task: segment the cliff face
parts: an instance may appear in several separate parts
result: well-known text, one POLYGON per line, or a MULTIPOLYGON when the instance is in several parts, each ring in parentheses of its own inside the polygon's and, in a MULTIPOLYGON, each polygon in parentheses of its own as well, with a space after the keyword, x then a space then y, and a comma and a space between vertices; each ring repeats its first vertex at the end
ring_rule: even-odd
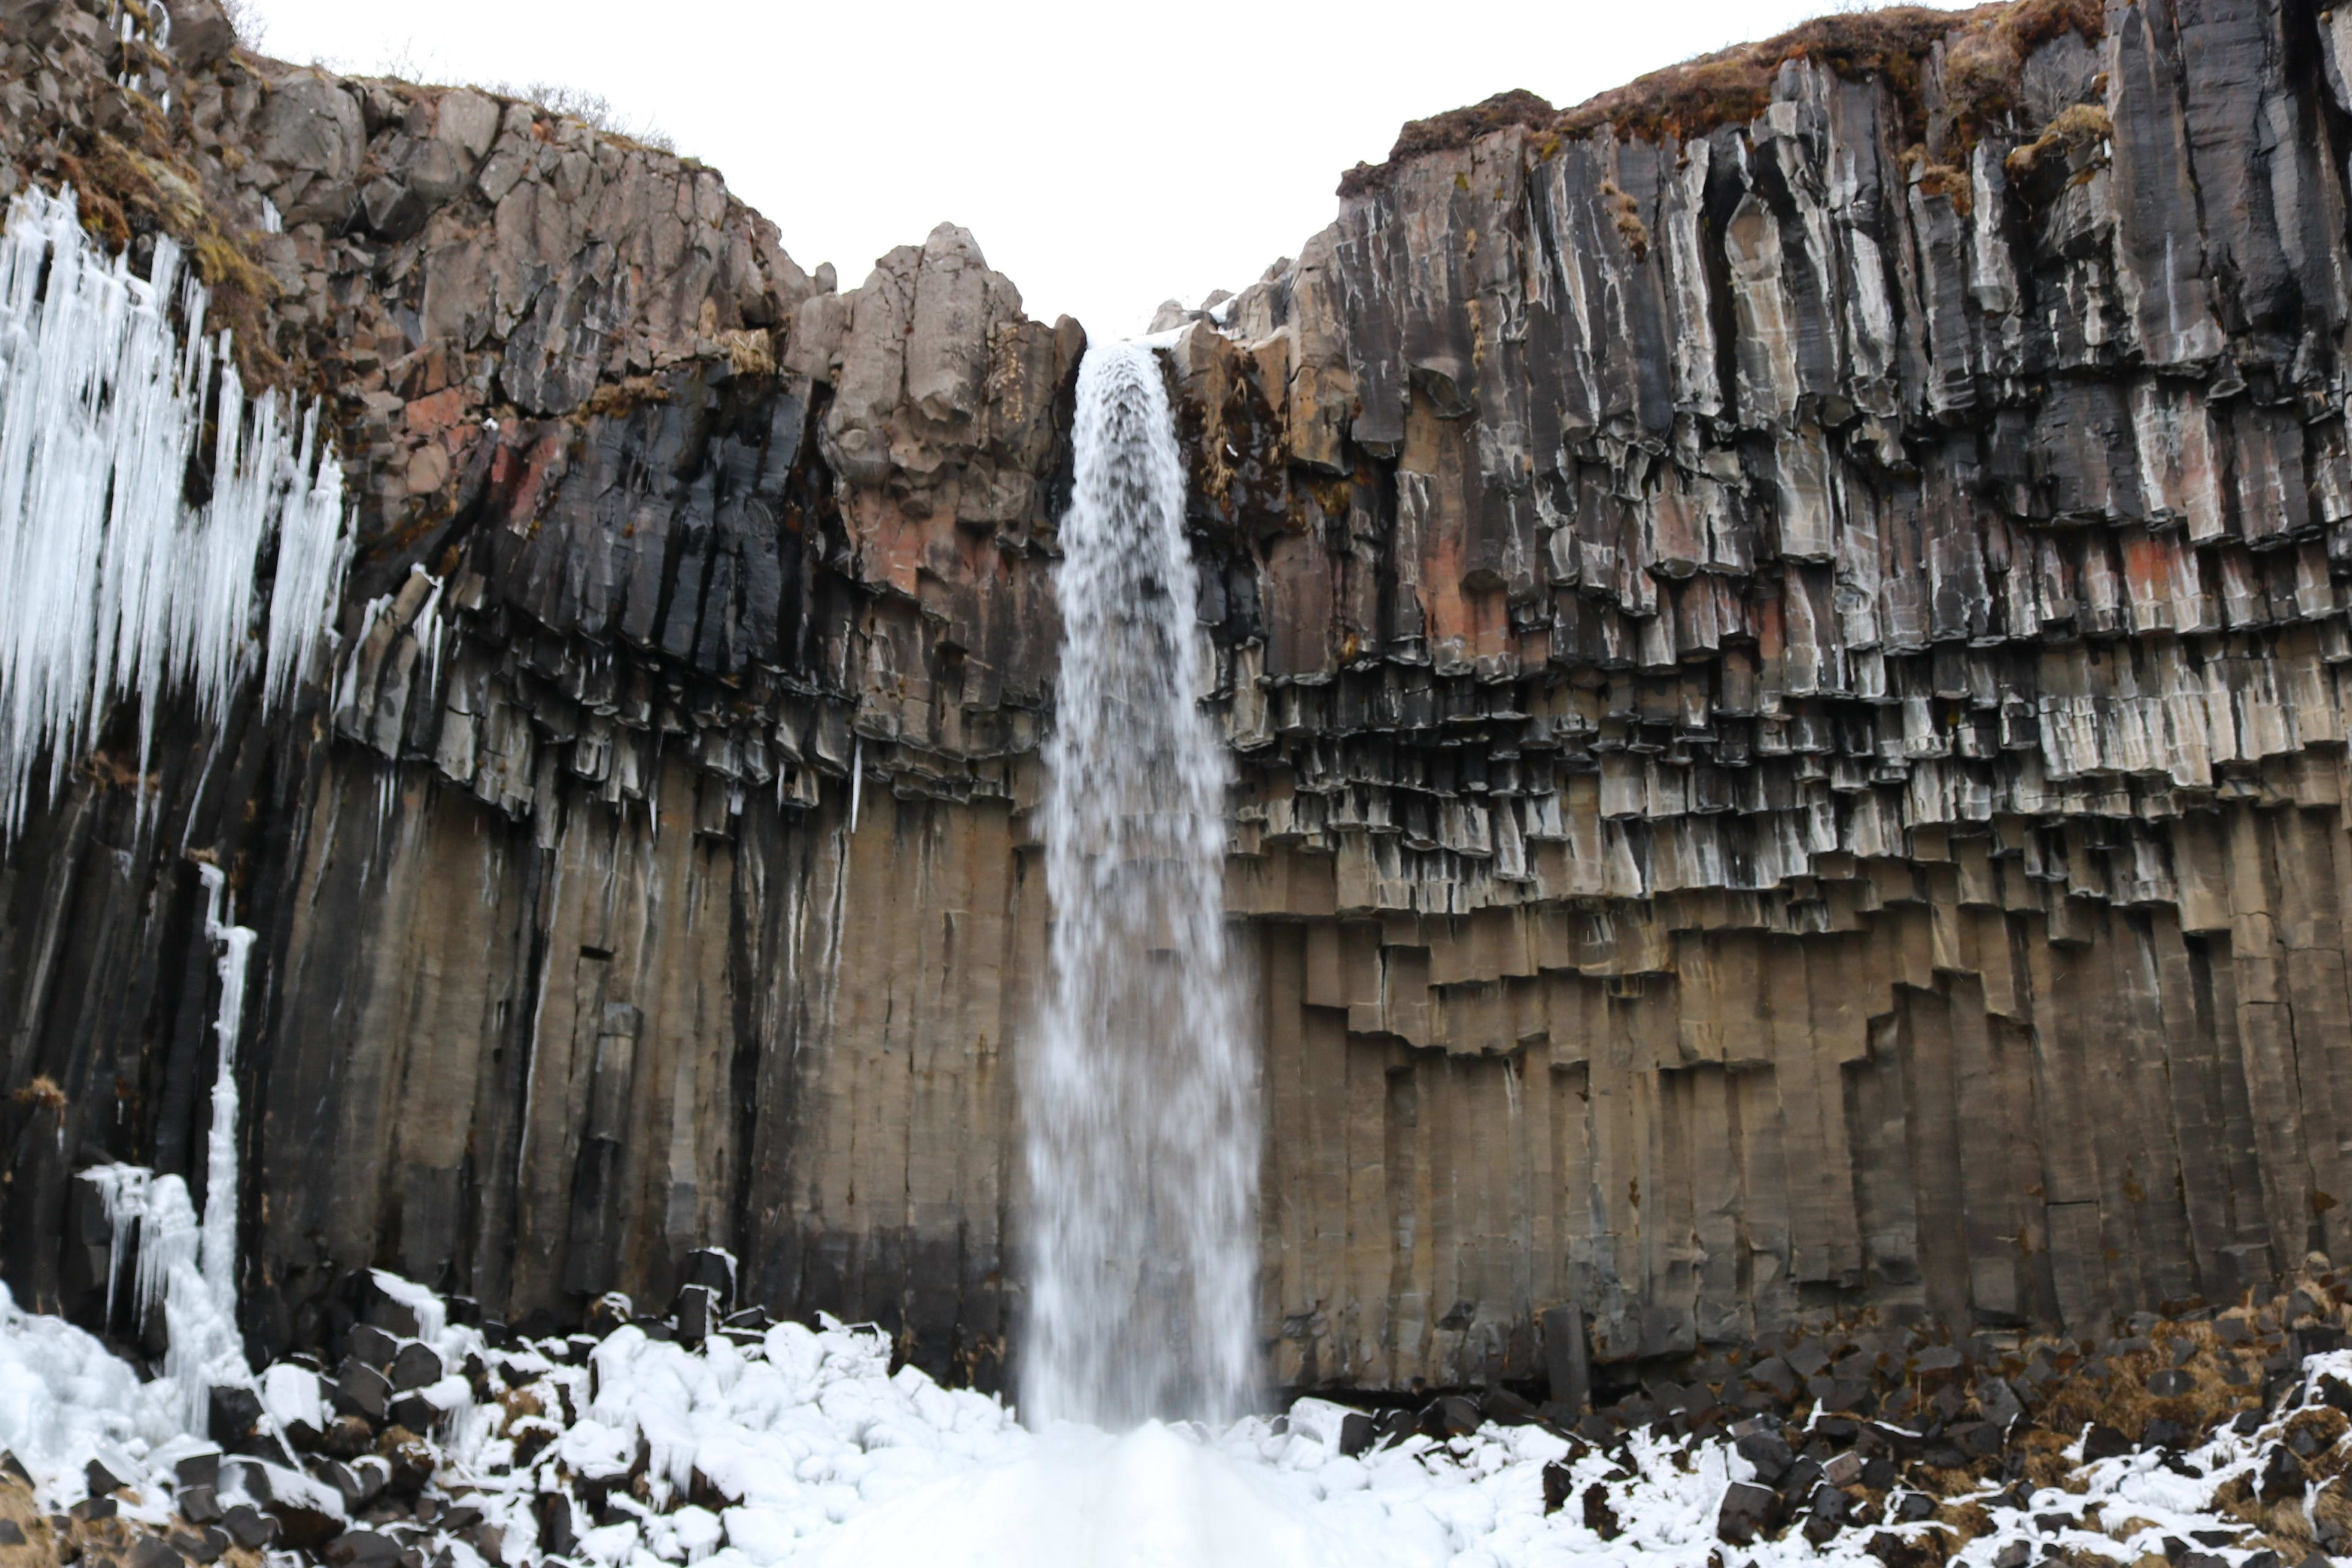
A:
POLYGON ((1603 1355, 1656 1354, 1865 1301, 1975 1326, 2092 1322, 2163 1299, 2230 1296, 2315 1246, 2343 1252, 2342 662, 2344 216, 2335 25, 2299 9, 2177 5, 1939 17, 1909 71, 1846 76, 1817 37, 1695 65, 1565 117, 1513 100, 1407 131, 1398 160, 1350 177, 1339 222, 1233 309, 1239 344, 1197 333, 1180 353, 1203 418, 1200 497, 1261 561, 1255 646, 1234 651, 1234 735, 1262 791, 1241 831, 1290 884, 1245 908, 1301 914, 1301 850, 1328 847, 1333 921, 1267 931, 1270 1039, 1300 1042, 1295 1078, 1276 1050, 1277 1214, 1286 1345, 1305 1375, 1373 1366, 1412 1343, 1439 1367, 1518 1357, 1529 1306, 1580 1300, 1603 1355), (1709 121, 1758 81, 1761 112, 1709 121))
POLYGON ((166 722, 142 811, 119 745, 84 764, 8 848, 0 986, 11 1021, 8 1271, 22 1298, 90 1311, 102 1296, 106 1234, 73 1170, 116 1154, 181 1170, 200 1143, 214 994, 193 857, 230 867, 244 917, 263 929, 246 1024, 247 1331, 265 1345, 313 1342, 334 1326, 345 1272, 372 1257, 468 1289, 519 1319, 616 1286, 666 1300, 687 1247, 735 1241, 777 1306, 887 1313, 936 1368, 991 1377, 999 1351, 1006 1037, 1027 1017, 1014 945, 1041 939, 1042 907, 1021 904, 1011 827, 1013 759, 1032 752, 1052 672, 1051 496, 1081 336, 1033 323, 960 230, 891 254, 854 297, 806 278, 709 170, 483 94, 345 80, 231 52, 219 18, 184 3, 170 46, 116 45, 106 7, 36 4, 5 12, 9 183, 75 184, 89 226, 142 257, 161 232, 185 241, 239 339, 247 379, 328 395, 358 493, 341 658, 289 721, 166 722), (909 1109, 909 1043, 935 1058, 925 1110, 909 1109))
MULTIPOLYGON (((2021 5, 1842 19, 1654 78, 1564 115, 1523 94, 1409 127, 1390 163, 1348 176, 1337 223, 1174 342, 1213 700, 1238 760, 1229 892, 1257 974, 1268 1110, 1264 1325, 1281 1382, 1390 1387, 1538 1376, 1576 1304, 1603 1360, 1666 1356, 1868 1310, 1969 1330, 2085 1329, 2163 1300, 2228 1297, 2352 1242, 2352 855, 2344 812, 2352 474, 2344 426, 2349 22, 2299 4, 2021 5)), ((348 1269, 378 1262, 520 1320, 614 1289, 667 1300, 688 1247, 730 1246, 769 1305, 879 1320, 928 1367, 992 1380, 1005 1345, 1019 1167, 1010 1061, 1032 1024, 1049 910, 1029 823, 1058 636, 1051 578, 1079 328, 1033 322, 967 234, 944 226, 848 292, 804 275, 708 169, 482 93, 337 79, 237 54, 197 0, 156 51, 66 0, 0 4, 0 182, 76 184, 89 225, 138 256, 157 231, 187 240, 238 329, 247 375, 323 393, 361 493, 337 666, 285 719, 168 725, 142 812, 117 748, 84 761, 5 852, 0 1009, 8 1025, 5 1271, 21 1300, 91 1310, 106 1237, 70 1173, 102 1157, 194 1167, 214 995, 194 854, 225 865, 260 940, 245 1023, 247 1332, 270 1350, 331 1331, 348 1269)))

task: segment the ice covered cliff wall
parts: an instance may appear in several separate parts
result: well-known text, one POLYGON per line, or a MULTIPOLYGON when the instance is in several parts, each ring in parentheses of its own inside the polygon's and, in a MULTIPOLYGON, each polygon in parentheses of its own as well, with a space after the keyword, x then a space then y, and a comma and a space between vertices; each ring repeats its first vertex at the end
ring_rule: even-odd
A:
MULTIPOLYGON (((1969 1329, 2088 1323, 2167 1298, 2227 1295, 2352 1237, 2352 1000, 2347 999, 2341 665, 2352 492, 2343 434, 2346 120, 2333 16, 2302 5, 2028 4, 1840 20, 1558 113, 1522 94, 1409 128, 1389 164, 1349 176, 1337 223, 1176 347, 1219 717, 1241 760, 1229 900, 1251 921, 1268 1069, 1266 1333, 1282 1379, 1384 1385, 1541 1375, 1548 1310, 1575 1302, 1603 1359, 1661 1355, 1875 1306, 1969 1329)), ((5 1268, 21 1300, 86 1301, 105 1240, 67 1176, 102 1157, 194 1171, 209 966, 187 844, 230 866, 257 943, 246 1044, 247 1330, 269 1347, 331 1332, 346 1271, 377 1261, 523 1317, 611 1288, 666 1299, 688 1246, 730 1245, 771 1305, 878 1318, 936 1369, 992 1377, 1003 1345, 1012 1070, 1034 1012, 1047 912, 1028 821, 1057 635, 1050 585, 1078 328, 1033 322, 966 233, 944 226, 845 294, 803 274, 707 169, 484 94, 340 79, 230 53, 195 5, 124 90, 105 13, 45 0, 0 8, 7 181, 78 184, 118 245, 178 234, 242 314, 249 371, 330 392, 361 501, 338 667, 286 722, 164 726, 154 839, 107 768, 81 766, 8 854, 0 1005, 9 1031, 5 1268)))

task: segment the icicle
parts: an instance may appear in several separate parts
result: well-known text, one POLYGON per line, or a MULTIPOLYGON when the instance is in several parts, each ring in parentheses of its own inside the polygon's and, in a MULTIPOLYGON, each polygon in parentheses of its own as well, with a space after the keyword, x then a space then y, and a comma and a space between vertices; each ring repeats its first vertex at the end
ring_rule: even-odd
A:
MULTIPOLYGON (((222 1310, 198 1270, 200 1228, 184 1181, 176 1175, 157 1175, 143 1168, 119 1164, 94 1168, 80 1173, 98 1189, 110 1228, 109 1317, 118 1298, 123 1248, 135 1245, 136 1262, 130 1304, 134 1323, 142 1327, 158 1305, 163 1306, 169 1340, 165 1376, 174 1386, 176 1415, 185 1429, 195 1430, 203 1418, 209 1370, 223 1359, 222 1310)), ((236 1346, 232 1319, 226 1338, 242 1367, 242 1346, 236 1346)))
POLYGON ((142 1331, 159 1304, 163 1310, 168 1339, 164 1377, 172 1384, 172 1414, 184 1431, 202 1431, 210 1389, 225 1384, 250 1384, 252 1375, 236 1326, 235 1273, 238 1179, 236 1142, 239 1105, 235 1072, 249 957, 257 932, 234 923, 234 902, 220 868, 202 863, 198 870, 207 892, 205 933, 220 946, 218 971, 222 989, 214 1027, 219 1049, 208 1140, 205 1202, 199 1220, 183 1178, 122 1163, 94 1167, 79 1173, 98 1191, 110 1230, 107 1303, 110 1322, 119 1300, 126 1248, 137 1249, 131 1303, 134 1321, 142 1331))
POLYGON ((154 1175, 148 1185, 143 1211, 139 1215, 134 1304, 142 1319, 159 1303, 167 1305, 173 1276, 178 1269, 195 1264, 201 1239, 197 1217, 184 1181, 177 1175, 154 1175))
POLYGON ((235 1323, 234 1297, 211 1288, 201 1266, 205 1237, 182 1178, 125 1164, 96 1167, 79 1173, 96 1186, 111 1229, 109 1300, 110 1320, 118 1296, 123 1250, 135 1246, 136 1260, 130 1302, 134 1322, 142 1327, 160 1304, 168 1339, 163 1378, 172 1385, 172 1415, 183 1431, 202 1431, 210 1388, 226 1384, 249 1384, 252 1377, 235 1323))
POLYGON ((427 584, 425 596, 406 629, 420 649, 420 662, 425 673, 425 683, 415 700, 428 703, 438 694, 444 627, 438 615, 446 586, 445 579, 432 575, 421 563, 411 565, 412 579, 421 579, 427 584))
POLYGON ((208 1138, 206 1194, 201 1230, 201 1273, 214 1301, 226 1310, 234 1304, 238 1179, 236 1142, 239 1104, 235 1071, 249 956, 257 932, 234 923, 234 900, 226 892, 226 875, 218 867, 204 863, 198 869, 209 895, 205 924, 207 936, 222 946, 217 966, 222 988, 215 1028, 219 1052, 208 1138))
POLYGON ((351 646, 354 655, 344 662, 334 697, 334 707, 339 721, 346 721, 363 724, 365 716, 357 712, 362 660, 357 654, 367 645, 378 623, 394 604, 394 595, 380 595, 362 606, 361 624, 351 646))
POLYGON ((343 525, 343 471, 331 452, 317 456, 319 411, 315 405, 307 411, 293 471, 299 491, 300 475, 316 472, 307 489, 289 496, 283 514, 277 575, 272 586, 265 671, 265 700, 274 705, 288 700, 309 667, 322 635, 329 631, 352 542, 343 525))
POLYGON ((136 1216, 145 1211, 147 1190, 152 1173, 142 1167, 116 1164, 90 1168, 79 1173, 96 1188, 110 1227, 110 1237, 106 1316, 110 1323, 118 1301, 125 1252, 132 1237, 136 1216))
POLYGON ((862 766, 862 734, 854 739, 852 775, 852 790, 848 830, 853 838, 856 831, 862 799, 863 771, 862 766))
POLYGON ((279 563, 268 591, 261 662, 265 707, 287 701, 303 677, 333 614, 348 549, 341 470, 320 442, 315 407, 289 422, 275 394, 248 401, 233 368, 227 335, 204 337, 206 297, 168 237, 157 240, 149 279, 92 247, 79 226, 74 195, 29 190, 12 199, 0 245, 0 577, 12 590, 0 606, 0 839, 15 834, 35 799, 34 767, 46 751, 49 792, 82 756, 117 701, 138 698, 141 787, 151 758, 156 713, 174 690, 186 690, 203 720, 215 724, 254 668, 258 563, 275 536, 279 563), (207 409, 216 420, 210 500, 191 508, 183 491, 207 409))

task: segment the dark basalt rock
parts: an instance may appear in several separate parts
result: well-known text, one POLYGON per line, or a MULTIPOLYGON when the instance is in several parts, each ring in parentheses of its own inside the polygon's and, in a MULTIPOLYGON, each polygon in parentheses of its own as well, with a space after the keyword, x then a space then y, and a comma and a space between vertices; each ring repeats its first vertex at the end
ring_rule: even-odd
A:
POLYGON ((1461 1395, 1446 1395, 1430 1403, 1421 1413, 1414 1428, 1425 1436, 1439 1438, 1466 1435, 1475 1431, 1483 1424, 1485 1417, 1475 1402, 1461 1395))
POLYGON ((1507 1426, 1527 1426, 1539 1421, 1541 1416, 1534 1405, 1507 1389, 1498 1388, 1489 1390, 1477 1400, 1478 1414, 1484 1421, 1507 1426))
POLYGON ((1789 1444, 1777 1434, 1769 1432, 1752 1432, 1737 1438, 1736 1446, 1739 1453, 1755 1468, 1758 1482, 1768 1487, 1778 1487, 1788 1475, 1796 1458, 1789 1444))
POLYGON ((226 1531, 216 1528, 205 1528, 196 1531, 174 1531, 168 1538, 169 1548, 190 1562, 205 1564, 217 1563, 229 1548, 230 1541, 226 1531))
POLYGON ((401 1547, 391 1536, 371 1530, 352 1530, 342 1532, 326 1543, 321 1555, 331 1568, 391 1568, 401 1561, 401 1547))
POLYGON ((1780 1518, 1780 1498, 1767 1487, 1735 1481, 1728 1487, 1718 1510, 1717 1533, 1721 1540, 1736 1547, 1751 1544, 1759 1533, 1771 1528, 1780 1518))
POLYGON ((2301 1498, 2305 1486, 2305 1468, 2300 1458, 2284 1445, 2271 1447, 2266 1455, 2255 1486, 2257 1499, 2266 1503, 2291 1497, 2301 1498))
POLYGON ((2083 1457, 2085 1462, 2118 1457, 2132 1452, 2134 1446, 2129 1438, 2114 1426, 2100 1424, 2092 1426, 2084 1436, 2082 1446, 2083 1457))
POLYGON ((1544 1512, 1547 1517, 1559 1510, 1573 1491, 1572 1473, 1567 1465, 1556 1462, 1545 1464, 1541 1471, 1544 1502, 1544 1512))
POLYGON ((320 1466, 314 1473, 340 1492, 346 1511, 356 1515, 383 1492, 390 1477, 390 1464, 383 1458, 372 1455, 360 1458, 348 1464, 329 1461, 320 1466))
POLYGON ((699 1344, 709 1332, 718 1315, 719 1294, 708 1286, 688 1284, 681 1289, 672 1310, 677 1341, 689 1346, 699 1344))
POLYGON ((334 1391, 334 1405, 339 1413, 363 1417, 372 1422, 381 1422, 387 1416, 391 1394, 390 1384, 383 1373, 353 1357, 347 1357, 339 1373, 334 1391))
POLYGON ((185 1557, 164 1541, 152 1536, 141 1536, 131 1542, 122 1560, 125 1568, 185 1568, 185 1557))
POLYGON ((393 1426, 416 1431, 430 1431, 437 1422, 438 1412, 432 1404, 418 1394, 409 1394, 393 1399, 387 1407, 386 1420, 393 1426))
POLYGON ((229 1446, 250 1438, 261 1420, 262 1409, 258 1396, 250 1389, 230 1386, 215 1386, 206 1394, 206 1434, 213 1442, 229 1446))
MULTIPOLYGON (((1604 1541, 1615 1540, 1622 1531, 1620 1520, 1610 1501, 1606 1489, 1597 1482, 1587 1487, 1581 1495, 1581 1517, 1584 1526, 1604 1541)), ((1547 1476, 1547 1513, 1558 1506, 1552 1502, 1550 1483, 1547 1476)))
POLYGON ((445 1373, 445 1369, 438 1354, 426 1345, 412 1341, 400 1348, 389 1369, 389 1382, 393 1392, 401 1393, 420 1388, 439 1381, 445 1373))
POLYGON ((276 1522, 250 1505, 240 1503, 227 1509, 221 1526, 237 1546, 249 1550, 258 1550, 271 1543, 279 1535, 276 1522))
POLYGON ((373 1324, 363 1322, 353 1325, 345 1342, 348 1357, 380 1372, 388 1372, 400 1352, 401 1342, 394 1335, 373 1324))

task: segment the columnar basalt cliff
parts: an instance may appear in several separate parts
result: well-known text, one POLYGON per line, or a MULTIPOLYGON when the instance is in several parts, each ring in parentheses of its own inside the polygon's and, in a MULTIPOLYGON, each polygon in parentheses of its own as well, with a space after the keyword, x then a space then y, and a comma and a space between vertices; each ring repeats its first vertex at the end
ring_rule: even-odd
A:
MULTIPOLYGON (((1841 16, 1557 112, 1524 92, 1408 127, 1390 162, 1347 176, 1336 224, 1172 337, 1212 706, 1239 760, 1227 903, 1246 924, 1265 1047, 1265 1331, 1281 1383, 1384 1388, 1538 1377, 1570 1332, 1621 1363, 1869 1312, 1963 1332, 2099 1328, 2138 1307, 2272 1286, 2315 1249, 2352 1256, 2352 845, 2345 841, 2352 462, 2345 428, 2352 16, 2287 0, 2023 0, 1969 12, 1841 16)), ((131 0, 0 0, 0 188, 73 186, 89 227, 135 258, 169 232, 214 286, 248 379, 327 395, 360 495, 336 666, 284 716, 170 726, 143 780, 119 742, 81 760, 0 862, 6 1278, 22 1300, 101 1311, 107 1236, 75 1170, 110 1158, 200 1174, 211 976, 197 861, 226 867, 258 941, 246 1016, 245 1328, 268 1351, 332 1333, 349 1270, 372 1262, 478 1297, 493 1315, 568 1317, 605 1289, 666 1301, 689 1247, 728 1246, 771 1307, 878 1320, 927 1367, 993 1381, 1006 1346, 1018 1166, 1012 1061, 1033 1030, 1050 910, 1032 826, 1059 632, 1052 589, 1080 328, 1033 321, 967 232, 945 225, 846 292, 803 272, 708 168, 482 92, 340 78, 240 53, 201 0, 158 48, 131 0)))

